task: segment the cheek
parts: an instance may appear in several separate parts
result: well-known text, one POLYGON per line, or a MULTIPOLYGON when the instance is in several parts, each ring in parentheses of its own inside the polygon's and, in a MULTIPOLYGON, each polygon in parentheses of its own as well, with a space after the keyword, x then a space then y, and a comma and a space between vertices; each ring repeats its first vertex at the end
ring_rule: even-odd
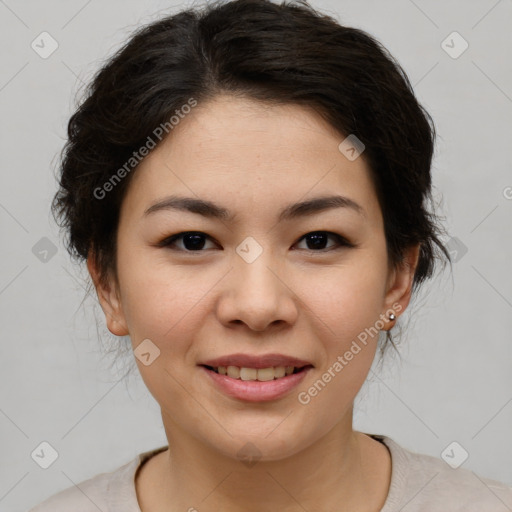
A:
POLYGON ((348 266, 331 272, 330 277, 310 276, 302 281, 311 291, 307 296, 306 304, 312 311, 311 318, 315 318, 316 325, 315 333, 323 349, 322 362, 314 381, 303 387, 299 391, 301 397, 299 401, 306 414, 313 414, 317 419, 317 425, 331 426, 342 417, 353 404, 355 398, 367 377, 375 356, 380 326, 375 324, 382 312, 381 283, 383 276, 378 266, 355 272, 353 267, 348 266))
POLYGON ((122 286, 122 307, 134 347, 144 339, 149 338, 163 349, 178 352, 180 348, 180 340, 187 340, 186 331, 197 325, 197 316, 201 309, 201 300, 212 286, 207 279, 197 279, 190 267, 187 271, 184 267, 170 265, 168 261, 139 257, 134 253, 129 257, 119 259, 119 275, 122 286), (173 340, 171 344, 167 340, 173 340))
POLYGON ((148 389, 158 403, 171 410, 187 409, 188 394, 179 383, 184 382, 188 375, 185 367, 194 366, 195 357, 193 340, 207 314, 204 298, 215 281, 210 284, 208 279, 198 279, 181 267, 153 261, 143 264, 141 259, 127 258, 120 267, 120 281, 124 276, 123 297, 123 308, 139 372, 148 389), (138 356, 137 347, 148 338, 158 349, 149 344, 149 350, 159 354, 148 366, 138 356), (122 268, 125 275, 121 276, 122 268))
POLYGON ((364 330, 373 326, 381 313, 384 285, 386 276, 384 266, 366 257, 360 251, 351 261, 341 265, 334 265, 328 268, 308 272, 304 271, 297 278, 294 285, 290 286, 320 321, 326 339, 330 339, 338 347, 348 345, 364 330))

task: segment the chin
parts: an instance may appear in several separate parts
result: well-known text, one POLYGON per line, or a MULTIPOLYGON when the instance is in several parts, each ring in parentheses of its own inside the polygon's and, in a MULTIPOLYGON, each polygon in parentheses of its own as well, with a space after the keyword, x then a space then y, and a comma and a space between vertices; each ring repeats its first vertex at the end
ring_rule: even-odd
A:
POLYGON ((309 446, 317 439, 315 438, 305 439, 303 430, 299 435, 294 435, 287 429, 283 429, 278 434, 279 426, 276 430, 275 425, 270 429, 249 435, 246 430, 242 429, 238 432, 230 431, 232 438, 227 435, 221 441, 220 439, 212 443, 212 448, 220 452, 225 456, 244 463, 250 468, 257 462, 267 462, 283 460, 295 455, 309 446))

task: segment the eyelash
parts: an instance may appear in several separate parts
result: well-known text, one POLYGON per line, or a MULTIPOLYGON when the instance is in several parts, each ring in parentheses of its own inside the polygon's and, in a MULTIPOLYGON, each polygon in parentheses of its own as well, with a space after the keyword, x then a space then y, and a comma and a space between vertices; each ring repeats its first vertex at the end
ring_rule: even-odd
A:
MULTIPOLYGON (((334 250, 338 250, 344 247, 347 248, 357 247, 339 234, 327 231, 312 231, 302 236, 296 243, 297 244, 310 235, 317 234, 323 234, 334 237, 337 241, 337 247, 331 247, 318 250, 310 249, 300 249, 315 253, 325 253, 334 250)), ((173 243, 187 235, 202 235, 211 240, 213 239, 204 233, 196 231, 188 231, 186 232, 181 232, 164 239, 156 245, 159 247, 164 247, 175 251, 189 253, 197 253, 206 252, 202 249, 196 250, 190 250, 173 247, 173 243)))

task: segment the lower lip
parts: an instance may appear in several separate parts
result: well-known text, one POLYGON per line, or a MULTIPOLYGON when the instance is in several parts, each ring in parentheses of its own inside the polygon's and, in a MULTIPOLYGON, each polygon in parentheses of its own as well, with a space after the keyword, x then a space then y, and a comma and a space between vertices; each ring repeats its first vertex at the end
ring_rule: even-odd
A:
POLYGON ((282 397, 288 393, 301 382, 312 367, 306 368, 300 372, 270 381, 245 381, 238 379, 234 379, 226 375, 221 375, 201 365, 201 368, 223 392, 229 396, 242 400, 253 402, 271 401, 282 397))

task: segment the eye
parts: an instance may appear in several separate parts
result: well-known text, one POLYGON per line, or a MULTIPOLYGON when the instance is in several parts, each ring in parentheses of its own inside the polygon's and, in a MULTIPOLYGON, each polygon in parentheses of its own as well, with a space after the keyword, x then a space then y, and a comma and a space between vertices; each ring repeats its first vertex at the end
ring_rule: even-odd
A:
POLYGON ((161 241, 158 245, 160 247, 169 247, 172 249, 179 250, 187 252, 201 252, 205 245, 205 238, 211 238, 205 234, 201 232, 183 232, 171 236, 161 241), (183 246, 176 249, 173 247, 178 240, 183 239, 183 246))
MULTIPOLYGON (((184 252, 201 252, 205 247, 206 238, 211 241, 211 237, 201 232, 182 232, 166 238, 157 244, 158 247, 165 247, 184 252), (182 247, 177 246, 178 241, 182 241, 182 247)), ((332 250, 337 247, 352 247, 356 246, 345 239, 345 238, 338 234, 326 231, 316 231, 307 234, 300 238, 298 243, 305 239, 307 245, 306 249, 315 252, 319 252, 332 250), (329 238, 333 238, 336 242, 331 246, 326 248, 325 245, 329 238)))
POLYGON ((318 252, 331 250, 337 246, 339 247, 341 246, 354 247, 354 245, 341 236, 335 233, 324 231, 317 231, 306 234, 299 241, 305 240, 308 246, 305 250, 314 250, 314 252, 318 252), (334 238, 336 241, 333 248, 333 246, 325 248, 325 244, 329 238, 334 238))

